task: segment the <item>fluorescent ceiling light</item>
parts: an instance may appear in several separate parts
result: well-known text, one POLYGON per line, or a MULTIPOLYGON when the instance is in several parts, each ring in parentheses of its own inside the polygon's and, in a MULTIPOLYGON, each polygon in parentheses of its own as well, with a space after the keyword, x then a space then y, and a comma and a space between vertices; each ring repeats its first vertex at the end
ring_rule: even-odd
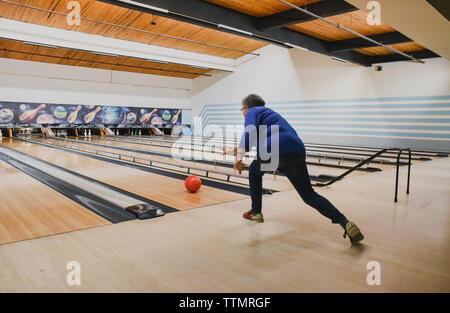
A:
POLYGON ((59 48, 56 46, 47 44, 37 43, 33 42, 23 41, 24 44, 35 45, 44 47, 53 48, 59 48))
POLYGON ((161 12, 165 13, 169 13, 169 10, 156 7, 145 4, 138 2, 130 0, 118 0, 121 2, 126 3, 137 6, 145 8, 152 10, 161 12))
POLYGON ((114 57, 118 57, 120 55, 108 53, 93 51, 92 52, 93 54, 100 55, 110 56, 114 57))
POLYGON ((205 69, 210 69, 207 67, 197 66, 191 65, 192 68, 205 69))
POLYGON ((284 43, 285 45, 295 48, 305 51, 309 51, 309 49, 305 48, 289 43, 284 43))
POLYGON ((349 63, 349 61, 342 59, 337 57, 331 56, 332 59, 345 63, 349 63))
POLYGON ((146 59, 146 61, 151 62, 166 64, 170 63, 169 62, 165 61, 150 59, 146 59))
POLYGON ((219 24, 218 27, 221 28, 231 30, 237 32, 238 32, 251 36, 252 36, 254 35, 250 32, 244 31, 236 28, 221 24, 219 24))

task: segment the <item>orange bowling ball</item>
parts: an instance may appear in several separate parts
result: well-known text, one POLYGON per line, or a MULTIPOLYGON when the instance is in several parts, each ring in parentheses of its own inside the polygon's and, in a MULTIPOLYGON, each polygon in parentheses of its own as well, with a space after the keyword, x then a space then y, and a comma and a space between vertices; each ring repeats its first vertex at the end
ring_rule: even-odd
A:
POLYGON ((197 192, 200 188, 202 184, 202 183, 199 177, 195 176, 189 176, 185 181, 185 186, 188 191, 192 193, 193 193, 197 192))

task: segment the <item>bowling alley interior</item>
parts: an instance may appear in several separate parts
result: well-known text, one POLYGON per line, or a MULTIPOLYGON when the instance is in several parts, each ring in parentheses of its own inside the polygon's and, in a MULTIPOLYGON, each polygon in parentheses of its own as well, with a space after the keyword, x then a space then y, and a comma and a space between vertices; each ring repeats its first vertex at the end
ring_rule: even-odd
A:
MULTIPOLYGON (((0 293, 450 293, 450 9, 446 0, 244 0, 77 0, 0 0, 0 293), (282 166, 262 171, 262 190, 252 169, 260 158, 261 132, 258 143, 244 150, 248 125, 264 126, 267 120, 262 114, 276 116, 275 125, 287 125, 290 137, 307 152, 293 161, 308 169, 293 176, 282 166), (343 225, 331 220, 304 197, 306 190, 293 182, 304 181, 348 219, 343 225), (264 101, 256 107, 243 100, 250 96, 264 101), (354 241, 350 224, 357 228, 360 238, 354 241), (262 195, 261 216, 254 210, 262 195)), ((279 128, 280 143, 289 136, 279 128)))

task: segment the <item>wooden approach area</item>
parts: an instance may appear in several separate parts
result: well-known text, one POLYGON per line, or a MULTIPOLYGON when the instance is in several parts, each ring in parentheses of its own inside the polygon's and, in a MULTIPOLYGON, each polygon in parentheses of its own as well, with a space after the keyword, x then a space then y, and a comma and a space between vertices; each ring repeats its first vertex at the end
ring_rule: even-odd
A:
POLYGON ((258 292, 450 292, 450 159, 445 158, 412 165, 411 195, 405 196, 406 169, 402 168, 398 204, 393 203, 395 169, 370 174, 351 177, 328 188, 317 190, 331 201, 350 219, 358 224, 365 236, 361 245, 351 246, 348 240, 342 238, 343 230, 338 226, 332 224, 302 202, 294 190, 284 191, 264 198, 265 223, 259 224, 244 220, 240 214, 251 206, 248 198, 169 214, 160 218, 142 221, 136 220, 4 245, 0 245, 0 291, 19 292, 258 292), (381 264, 381 286, 370 286, 366 283, 367 263, 375 260, 381 264), (70 261, 78 261, 81 266, 81 286, 68 286, 66 264, 70 261))

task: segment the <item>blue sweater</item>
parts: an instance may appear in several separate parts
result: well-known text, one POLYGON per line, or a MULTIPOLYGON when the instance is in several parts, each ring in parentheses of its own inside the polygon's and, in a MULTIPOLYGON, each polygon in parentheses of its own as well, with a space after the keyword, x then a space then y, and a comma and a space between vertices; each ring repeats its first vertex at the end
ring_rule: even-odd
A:
POLYGON ((252 147, 257 146, 256 137, 256 130, 262 125, 267 127, 260 130, 259 137, 266 138, 264 146, 264 151, 271 152, 272 143, 272 136, 275 136, 276 128, 273 128, 274 124, 278 126, 279 140, 279 154, 292 153, 297 153, 305 155, 306 153, 305 147, 303 143, 296 132, 286 120, 279 114, 272 110, 272 109, 260 106, 248 109, 245 118, 245 129, 238 148, 244 148, 248 152, 252 147))

